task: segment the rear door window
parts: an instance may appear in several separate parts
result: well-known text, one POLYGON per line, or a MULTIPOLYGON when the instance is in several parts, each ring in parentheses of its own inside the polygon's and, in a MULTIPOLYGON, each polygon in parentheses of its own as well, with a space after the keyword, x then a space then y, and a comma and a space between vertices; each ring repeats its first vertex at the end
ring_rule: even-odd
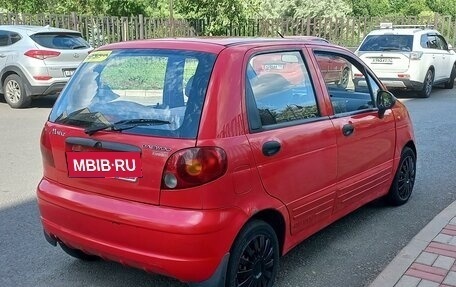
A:
POLYGON ((246 93, 249 104, 249 114, 250 128, 253 130, 278 128, 289 125, 294 125, 320 117, 319 111, 312 83, 311 83, 308 71, 300 52, 296 51, 283 51, 285 52, 266 53, 253 56, 250 60, 247 68, 246 93))
POLYGON ((30 36, 32 40, 41 46, 48 48, 55 49, 67 50, 78 49, 83 49, 91 47, 82 37, 79 33, 58 33, 38 33, 30 36))
POLYGON ((55 122, 88 128, 99 128, 124 121, 135 121, 139 124, 129 126, 121 132, 183 138, 196 138, 200 118, 207 87, 216 56, 212 54, 199 52, 176 50, 139 50, 100 51, 90 54, 78 71, 73 76, 57 101, 51 113, 50 120, 55 122))

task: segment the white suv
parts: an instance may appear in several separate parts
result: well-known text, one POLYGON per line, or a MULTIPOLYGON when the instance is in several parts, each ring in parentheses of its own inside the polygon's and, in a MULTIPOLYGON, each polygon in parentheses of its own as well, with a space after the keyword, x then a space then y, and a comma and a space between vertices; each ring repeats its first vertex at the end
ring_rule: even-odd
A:
POLYGON ((445 88, 452 89, 456 75, 456 54, 447 43, 443 36, 437 31, 427 26, 404 25, 394 26, 389 23, 382 23, 380 29, 370 32, 363 40, 360 46, 355 52, 375 73, 386 86, 390 89, 396 89, 417 91, 419 97, 429 97, 431 93, 433 85, 444 84, 445 88))

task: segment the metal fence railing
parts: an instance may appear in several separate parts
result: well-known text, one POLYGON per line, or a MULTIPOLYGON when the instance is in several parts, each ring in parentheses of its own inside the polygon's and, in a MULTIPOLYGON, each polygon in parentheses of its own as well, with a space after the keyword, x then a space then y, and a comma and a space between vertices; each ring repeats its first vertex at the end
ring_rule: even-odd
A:
MULTIPOLYGON (((199 19, 158 19, 146 17, 140 15, 129 17, 79 15, 75 13, 64 15, 42 14, 30 14, 0 13, 0 24, 48 25, 80 31, 90 44, 96 47, 107 43, 130 40, 170 37, 183 37, 206 36, 210 35, 210 21, 199 19)), ((334 43, 348 47, 356 47, 367 33, 379 26, 380 22, 391 22, 397 25, 412 24, 432 25, 443 34, 449 43, 456 47, 456 17, 435 14, 434 16, 424 17, 409 16, 397 17, 334 17, 330 18, 320 17, 300 19, 252 19, 240 24, 228 24, 221 32, 222 36, 244 36, 277 37, 279 32, 284 35, 309 35, 323 37, 334 43)))

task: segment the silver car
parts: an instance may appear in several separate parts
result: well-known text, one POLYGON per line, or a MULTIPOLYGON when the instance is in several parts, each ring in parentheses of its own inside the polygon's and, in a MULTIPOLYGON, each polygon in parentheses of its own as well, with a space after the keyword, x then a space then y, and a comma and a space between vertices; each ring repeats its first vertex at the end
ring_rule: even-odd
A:
POLYGON ((36 26, 14 25, 0 25, 0 86, 6 101, 12 108, 23 108, 29 106, 33 97, 59 93, 63 88, 78 66, 93 49, 83 38, 81 32, 57 28, 36 26))

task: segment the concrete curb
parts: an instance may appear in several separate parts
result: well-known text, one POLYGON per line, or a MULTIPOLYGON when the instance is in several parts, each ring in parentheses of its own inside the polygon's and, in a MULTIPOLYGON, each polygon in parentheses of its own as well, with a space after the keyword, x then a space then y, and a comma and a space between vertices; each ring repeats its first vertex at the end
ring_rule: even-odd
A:
POLYGON ((377 277, 368 287, 385 287, 394 286, 415 260, 427 246, 454 217, 456 217, 456 201, 455 201, 441 212, 429 223, 412 239, 408 245, 404 247, 390 263, 377 277))

